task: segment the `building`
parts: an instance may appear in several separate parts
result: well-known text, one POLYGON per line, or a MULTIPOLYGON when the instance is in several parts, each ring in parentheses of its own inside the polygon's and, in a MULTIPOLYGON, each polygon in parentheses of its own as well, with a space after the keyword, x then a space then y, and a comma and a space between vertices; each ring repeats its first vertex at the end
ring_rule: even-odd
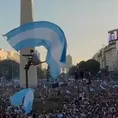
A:
POLYGON ((118 29, 114 29, 116 30, 112 30, 108 32, 109 34, 109 40, 108 45, 98 51, 93 57, 93 59, 97 60, 100 64, 100 68, 103 68, 108 67, 109 71, 114 71, 118 70, 118 29))
POLYGON ((0 61, 7 59, 8 59, 9 56, 8 55, 7 51, 3 50, 5 49, 0 49, 0 61))
POLYGON ((69 70, 72 66, 72 56, 71 55, 67 55, 66 60, 66 72, 70 71, 69 70))
POLYGON ((8 52, 9 59, 14 60, 17 62, 20 62, 20 54, 14 51, 8 51, 7 54, 8 52))
POLYGON ((106 66, 105 53, 105 52, 104 48, 100 49, 93 57, 93 59, 94 59, 100 63, 100 68, 105 68, 106 66))
POLYGON ((105 50, 105 54, 106 60, 105 59, 106 63, 106 67, 107 65, 109 69, 111 71, 113 71, 117 69, 117 53, 116 42, 113 43, 108 45, 105 50))
POLYGON ((15 61, 18 62, 20 61, 19 53, 18 53, 14 51, 7 51, 3 49, 0 49, 0 61, 7 59, 10 59, 15 61))

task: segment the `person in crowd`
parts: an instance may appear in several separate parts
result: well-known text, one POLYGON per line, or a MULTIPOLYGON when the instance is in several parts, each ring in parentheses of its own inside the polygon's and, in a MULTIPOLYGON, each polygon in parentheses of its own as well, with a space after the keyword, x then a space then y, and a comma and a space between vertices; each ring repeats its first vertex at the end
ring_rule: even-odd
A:
MULTIPOLYGON (((87 81, 83 80, 79 81, 79 93, 78 92, 78 84, 76 80, 74 79, 67 79, 66 81, 67 85, 63 87, 58 87, 57 89, 49 88, 45 88, 43 82, 40 82, 43 80, 40 80, 39 85, 36 89, 35 92, 35 96, 40 99, 44 101, 46 101, 44 100, 53 96, 58 96, 63 98, 62 103, 60 103, 60 107, 58 109, 54 109, 51 111, 43 111, 42 113, 39 111, 31 111, 31 113, 27 114, 28 115, 24 114, 24 109, 23 111, 22 106, 18 106, 16 107, 12 105, 11 104, 9 99, 11 95, 17 91, 21 90, 23 88, 18 88, 16 89, 15 87, 7 86, 6 87, 2 86, 0 88, 0 118, 118 118, 118 88, 109 86, 105 89, 99 89, 99 91, 96 87, 97 84, 92 84, 98 82, 95 80, 93 80, 90 86, 91 87, 93 87, 94 91, 90 91, 89 96, 88 98, 88 93, 85 88, 88 86, 87 83, 87 81), (78 94, 79 94, 79 98, 78 99, 78 94)), ((110 84, 109 82, 108 85, 110 84)))

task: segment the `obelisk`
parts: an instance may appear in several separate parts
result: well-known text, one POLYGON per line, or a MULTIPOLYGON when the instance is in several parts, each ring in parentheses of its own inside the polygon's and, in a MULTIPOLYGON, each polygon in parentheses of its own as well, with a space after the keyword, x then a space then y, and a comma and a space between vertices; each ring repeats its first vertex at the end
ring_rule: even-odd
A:
MULTIPOLYGON (((33 7, 32 9, 33 0, 21 0, 21 12, 20 17, 21 15, 20 24, 23 25, 25 24, 33 21, 33 7)), ((24 67, 27 62, 27 59, 21 55, 24 54, 29 54, 29 50, 31 49, 24 49, 20 51, 20 84, 21 86, 25 86, 26 84, 26 76, 25 72, 24 67)), ((29 87, 36 87, 37 85, 37 72, 36 67, 32 66, 31 66, 28 73, 28 83, 29 87)))

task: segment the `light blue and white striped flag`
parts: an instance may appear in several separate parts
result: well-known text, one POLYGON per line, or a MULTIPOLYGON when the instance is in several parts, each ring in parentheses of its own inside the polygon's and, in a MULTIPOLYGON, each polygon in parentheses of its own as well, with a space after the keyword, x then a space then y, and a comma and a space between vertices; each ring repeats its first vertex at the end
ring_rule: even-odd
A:
POLYGON ((60 27, 53 23, 45 21, 41 21, 39 22, 34 22, 26 24, 11 31, 4 35, 5 36, 7 37, 7 40, 12 47, 16 50, 21 50, 25 48, 30 48, 38 46, 44 46, 48 51, 46 61, 49 64, 50 68, 50 74, 55 80, 60 73, 60 69, 66 62, 66 57, 67 43, 64 32, 62 30, 60 27))
POLYGON ((24 110, 25 110, 25 114, 30 113, 32 109, 34 98, 34 90, 30 88, 26 89, 24 89, 16 93, 10 98, 11 104, 17 107, 18 106, 22 105, 24 110))

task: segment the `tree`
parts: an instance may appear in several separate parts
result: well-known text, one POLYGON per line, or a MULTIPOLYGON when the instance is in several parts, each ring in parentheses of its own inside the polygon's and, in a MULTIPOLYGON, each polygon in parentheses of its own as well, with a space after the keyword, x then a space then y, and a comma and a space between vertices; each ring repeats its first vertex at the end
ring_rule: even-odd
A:
POLYGON ((100 69, 100 63, 97 61, 93 59, 90 59, 86 61, 85 66, 85 71, 90 72, 93 74, 91 75, 96 75, 100 69))
POLYGON ((80 69, 85 69, 86 62, 84 61, 82 61, 78 64, 79 68, 80 69))
POLYGON ((0 61, 0 76, 4 76, 8 79, 10 79, 14 78, 19 77, 19 63, 15 62, 17 61, 11 60, 2 60, 4 61, 0 61))
POLYGON ((76 66, 72 66, 69 70, 68 74, 72 76, 76 75, 75 74, 76 68, 76 66))
POLYGON ((97 73, 100 69, 100 63, 97 61, 93 59, 91 59, 87 60, 85 63, 85 61, 81 61, 80 63, 75 66, 71 67, 69 71, 69 75, 74 76, 76 72, 77 75, 77 72, 79 76, 80 74, 80 70, 82 70, 84 72, 91 72, 92 75, 96 75, 97 73))

